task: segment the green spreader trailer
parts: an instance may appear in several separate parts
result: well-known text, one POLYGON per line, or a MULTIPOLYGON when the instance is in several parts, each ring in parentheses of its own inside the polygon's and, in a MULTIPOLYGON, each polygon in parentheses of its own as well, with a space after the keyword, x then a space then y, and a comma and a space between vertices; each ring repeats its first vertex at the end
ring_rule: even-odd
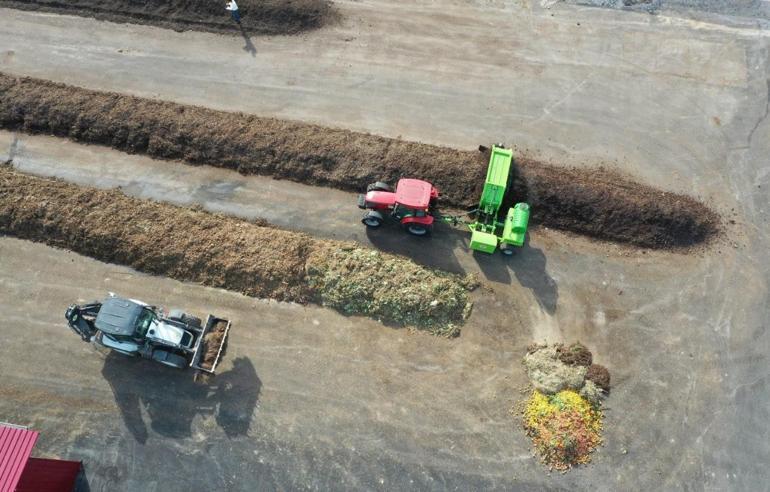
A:
POLYGON ((512 151, 501 146, 492 146, 485 184, 476 214, 476 220, 468 225, 472 233, 470 244, 471 249, 491 254, 498 248, 505 254, 513 254, 513 247, 520 247, 524 244, 530 212, 528 203, 517 203, 508 210, 504 221, 499 220, 501 207, 507 190, 511 181, 511 167, 513 159, 512 151))

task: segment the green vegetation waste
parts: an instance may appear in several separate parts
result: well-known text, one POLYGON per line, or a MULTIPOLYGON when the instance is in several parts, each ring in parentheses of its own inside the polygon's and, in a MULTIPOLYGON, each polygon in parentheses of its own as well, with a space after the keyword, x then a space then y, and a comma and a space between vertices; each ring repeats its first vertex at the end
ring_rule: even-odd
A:
POLYGON ((476 287, 473 277, 462 278, 448 273, 418 268, 412 263, 395 256, 352 246, 315 250, 308 260, 307 276, 310 287, 318 294, 320 303, 346 314, 366 313, 370 316, 386 321, 406 325, 422 326, 437 334, 454 337, 459 334, 458 320, 465 320, 470 313, 471 305, 467 300, 467 290, 476 287))

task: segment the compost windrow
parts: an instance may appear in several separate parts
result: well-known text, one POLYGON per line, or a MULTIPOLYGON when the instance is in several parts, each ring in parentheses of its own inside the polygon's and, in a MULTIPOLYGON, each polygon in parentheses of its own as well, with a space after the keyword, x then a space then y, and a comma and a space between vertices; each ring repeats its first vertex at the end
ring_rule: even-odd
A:
MULTIPOLYGON (((442 193, 442 204, 452 207, 472 207, 476 205, 484 183, 488 153, 460 150, 307 124, 89 90, 32 78, 21 78, 0 74, 0 126, 7 129, 66 137, 79 142, 101 144, 132 153, 142 153, 156 158, 182 160, 191 164, 206 164, 233 169, 245 174, 258 174, 358 192, 374 181, 396 182, 400 177, 414 177, 434 182, 442 193)), ((718 230, 718 215, 701 202, 685 195, 663 191, 632 181, 609 170, 564 168, 528 159, 517 159, 512 184, 506 198, 506 206, 518 201, 528 201, 532 207, 531 223, 581 234, 600 239, 652 248, 685 248, 704 242, 718 230)))
POLYGON ((241 24, 237 26, 225 9, 225 0, 27 0, 0 0, 0 7, 41 11, 90 17, 109 21, 153 25, 179 31, 194 30, 239 34, 242 29, 245 34, 295 34, 321 27, 336 16, 331 2, 324 0, 241 0, 237 1, 241 15, 241 24))
POLYGON ((102 261, 129 266, 139 271, 241 292, 251 296, 303 303, 312 302, 332 308, 345 314, 367 316, 384 322, 421 328, 443 335, 457 335, 471 308, 467 290, 472 289, 471 279, 419 266, 407 258, 382 253, 345 242, 312 238, 304 234, 274 228, 263 222, 256 223, 194 209, 129 197, 118 190, 101 190, 19 173, 7 164, 0 167, 0 233, 64 248, 102 261))

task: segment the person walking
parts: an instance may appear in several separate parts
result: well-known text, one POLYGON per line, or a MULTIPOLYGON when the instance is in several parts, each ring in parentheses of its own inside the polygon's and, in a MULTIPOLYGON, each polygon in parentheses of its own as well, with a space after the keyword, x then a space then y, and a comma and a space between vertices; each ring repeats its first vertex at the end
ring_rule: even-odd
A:
POLYGON ((237 5, 235 0, 230 0, 226 5, 226 10, 229 10, 231 12, 231 16, 234 21, 239 24, 240 24, 241 20, 238 6, 237 5))

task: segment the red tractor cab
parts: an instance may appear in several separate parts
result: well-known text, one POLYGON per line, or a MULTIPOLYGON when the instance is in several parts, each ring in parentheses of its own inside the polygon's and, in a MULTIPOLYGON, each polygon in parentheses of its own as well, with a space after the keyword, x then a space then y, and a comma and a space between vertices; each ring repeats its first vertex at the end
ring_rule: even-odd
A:
POLYGON ((397 220, 413 235, 423 236, 429 233, 434 221, 432 211, 439 194, 437 189, 430 183, 416 179, 400 179, 397 184, 395 192, 385 183, 379 182, 368 185, 366 194, 359 195, 358 204, 359 208, 366 210, 362 223, 371 228, 379 228, 388 216, 397 220))

